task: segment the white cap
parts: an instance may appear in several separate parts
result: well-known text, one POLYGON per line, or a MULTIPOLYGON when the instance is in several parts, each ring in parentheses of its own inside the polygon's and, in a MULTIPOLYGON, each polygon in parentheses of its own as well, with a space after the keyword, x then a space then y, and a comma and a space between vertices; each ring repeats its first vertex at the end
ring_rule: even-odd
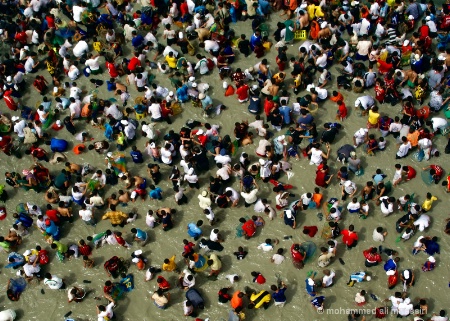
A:
POLYGON ((438 61, 439 60, 443 61, 447 59, 442 55, 439 55, 438 57, 438 61))
POLYGON ((428 15, 425 19, 426 21, 430 21, 431 19, 430 15, 429 17, 428 15))
POLYGON ((189 79, 190 83, 191 82, 195 81, 195 77, 193 76, 192 75, 189 79))
POLYGON ((265 160, 261 158, 260 157, 259 162, 262 166, 263 165, 265 164, 265 160))
POLYGON ((356 156, 356 152, 352 151, 350 154, 351 157, 355 157, 356 156))
POLYGON ((59 92, 58 91, 58 87, 56 86, 54 86, 53 91, 55 93, 59 92))
POLYGON ((132 261, 134 263, 138 263, 140 261, 139 258, 133 258, 132 261))
POLYGON ((258 89, 258 85, 252 85, 252 90, 254 91, 258 89))
POLYGON ((197 13, 193 16, 196 18, 200 18, 201 17, 200 13, 197 13))
POLYGON ((119 173, 118 176, 120 178, 124 176, 124 173, 119 173))
POLYGON ((28 256, 31 255, 32 251, 31 253, 31 250, 26 250, 23 254, 24 256, 28 256))
POLYGON ((429 256, 431 257, 428 257, 428 261, 432 262, 433 263, 437 262, 436 261, 434 257, 433 256, 429 256))
POLYGON ((140 255, 144 252, 141 250, 136 250, 135 252, 134 250, 134 255, 140 255))
POLYGON ((371 281, 371 277, 369 276, 367 276, 366 279, 366 281, 371 281))
POLYGON ((204 133, 205 132, 201 129, 199 129, 196 133, 196 135, 203 135, 204 133))
POLYGON ((322 22, 320 26, 322 29, 326 28, 328 24, 327 23, 325 20, 324 22, 322 22))
POLYGON ((6 78, 7 82, 11 82, 12 81, 12 77, 10 76, 9 76, 6 78))
POLYGON ((56 123, 57 126, 60 127, 62 126, 61 121, 62 120, 57 120, 56 123))
POLYGON ((199 95, 199 99, 201 100, 205 98, 205 94, 201 93, 199 95))
POLYGON ((18 116, 14 116, 11 118, 12 122, 15 122, 19 120, 20 118, 18 116))
POLYGON ((193 82, 191 86, 194 88, 196 88, 198 86, 196 82, 193 82))
POLYGON ((179 34, 179 39, 183 39, 184 38, 183 34, 184 33, 180 31, 179 34))
POLYGON ((404 46, 408 46, 410 42, 409 40, 404 40, 403 45, 404 46))
POLYGON ((25 46, 22 48, 28 51, 29 50, 29 46, 25 46))
POLYGON ((124 126, 128 125, 128 121, 126 120, 121 120, 121 124, 126 125, 124 126))
POLYGON ((204 197, 205 197, 209 194, 208 193, 205 189, 205 191, 202 191, 201 195, 204 197))
POLYGON ((155 148, 156 146, 156 145, 153 141, 150 145, 150 148, 155 148))
POLYGON ((105 155, 108 157, 112 157, 113 153, 112 155, 112 152, 109 152, 105 155))
POLYGON ((174 94, 173 90, 172 92, 171 90, 169 93, 169 96, 173 96, 174 94))
POLYGON ((410 15, 408 16, 408 20, 414 20, 414 16, 410 15))

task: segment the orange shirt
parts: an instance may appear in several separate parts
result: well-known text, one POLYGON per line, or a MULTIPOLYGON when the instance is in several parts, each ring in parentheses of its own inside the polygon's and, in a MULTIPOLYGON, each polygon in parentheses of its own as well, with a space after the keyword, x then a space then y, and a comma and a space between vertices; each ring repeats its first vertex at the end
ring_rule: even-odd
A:
POLYGON ((344 101, 344 98, 342 94, 338 92, 338 95, 336 96, 330 96, 330 100, 334 102, 336 102, 340 100, 344 101))
POLYGON ((313 193, 312 200, 316 203, 316 207, 319 208, 320 205, 323 198, 323 195, 319 193, 313 193))
POLYGON ((412 133, 408 133, 407 135, 407 139, 411 144, 412 147, 416 147, 418 144, 419 135, 419 131, 415 131, 412 133))
POLYGON ((238 294, 242 292, 238 290, 239 291, 234 292, 234 293, 230 302, 233 309, 236 309, 238 307, 243 307, 243 299, 238 297, 238 294))
POLYGON ((73 152, 78 155, 82 153, 85 149, 87 147, 83 144, 79 144, 77 145, 73 148, 73 152))

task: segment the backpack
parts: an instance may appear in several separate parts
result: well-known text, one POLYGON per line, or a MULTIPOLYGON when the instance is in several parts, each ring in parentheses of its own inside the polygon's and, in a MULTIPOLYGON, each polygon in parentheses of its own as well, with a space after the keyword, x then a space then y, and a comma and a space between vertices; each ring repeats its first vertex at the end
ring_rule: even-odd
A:
POLYGON ((212 71, 214 69, 215 65, 214 61, 209 58, 207 58, 207 62, 206 60, 207 66, 209 71, 212 71))
POLYGON ((109 259, 109 260, 104 263, 104 267, 107 271, 112 272, 117 271, 119 268, 120 260, 117 256, 113 256, 113 257, 109 259))

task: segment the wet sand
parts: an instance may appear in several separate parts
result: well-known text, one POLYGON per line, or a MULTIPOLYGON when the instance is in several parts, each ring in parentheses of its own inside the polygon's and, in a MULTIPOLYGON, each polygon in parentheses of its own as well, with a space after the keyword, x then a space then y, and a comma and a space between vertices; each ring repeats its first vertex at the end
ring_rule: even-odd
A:
MULTIPOLYGON (((319 248, 327 243, 319 236, 325 222, 316 217, 317 210, 302 211, 298 216, 298 228, 292 231, 278 216, 272 221, 266 220, 266 225, 250 240, 235 237, 239 217, 254 214, 251 209, 244 208, 242 201, 239 207, 225 210, 214 208, 220 221, 216 226, 225 238, 224 251, 219 254, 223 263, 223 269, 217 281, 210 281, 203 272, 196 275, 196 286, 206 299, 206 307, 198 317, 225 321, 228 317, 229 305, 218 305, 217 293, 221 287, 230 285, 223 275, 237 272, 242 278, 230 292, 249 286, 257 290, 267 289, 276 281, 275 274, 279 273, 288 287, 287 294, 288 301, 284 309, 272 306, 267 310, 246 310, 246 320, 268 320, 283 319, 328 320, 329 316, 317 314, 309 304, 310 298, 305 290, 304 281, 309 270, 317 271, 320 278, 324 275, 317 266, 317 255, 301 270, 295 269, 291 263, 289 249, 293 242, 313 241, 319 248), (255 248, 267 238, 280 238, 279 247, 286 249, 287 260, 279 266, 270 263, 271 254, 255 248), (265 285, 252 285, 250 271, 261 271, 268 281, 265 285), (302 225, 316 225, 320 230, 313 239, 303 236, 302 225), (233 254, 242 245, 250 254, 242 261, 237 261, 233 254), (292 241, 283 241, 283 235, 293 235, 292 241)), ((449 158, 443 151, 447 139, 439 137, 433 141, 442 153, 441 157, 419 163, 414 162, 410 156, 398 162, 404 165, 412 165, 418 172, 418 176, 410 182, 400 184, 391 194, 397 198, 407 193, 415 193, 417 202, 421 205, 428 190, 439 198, 430 213, 432 220, 431 227, 423 233, 418 232, 411 241, 396 243, 395 221, 402 215, 397 211, 385 219, 374 203, 370 203, 370 215, 365 221, 344 211, 341 228, 354 224, 359 236, 359 245, 349 252, 339 242, 337 254, 328 268, 336 270, 335 286, 319 291, 326 297, 325 308, 340 309, 356 308, 353 296, 363 288, 383 299, 393 295, 394 290, 387 290, 387 277, 382 267, 365 268, 362 251, 376 244, 372 239, 372 230, 382 225, 389 233, 383 246, 397 250, 401 258, 399 269, 413 269, 417 284, 408 292, 410 299, 427 298, 430 312, 436 312, 445 307, 448 300, 447 290, 448 260, 444 255, 436 255, 437 269, 425 274, 420 269, 428 256, 422 253, 414 257, 411 253, 412 245, 419 235, 437 235, 444 254, 450 245, 448 237, 443 233, 444 221, 448 216, 446 202, 447 196, 440 185, 426 186, 420 176, 420 169, 430 164, 439 164, 447 171, 449 158), (357 284, 352 289, 346 285, 349 274, 365 269, 372 276, 372 282, 357 284), (338 258, 345 260, 345 267, 338 263, 338 258)), ((34 226, 30 235, 25 237, 19 253, 39 245, 49 248, 51 264, 42 269, 63 278, 67 285, 80 285, 93 292, 80 304, 68 304, 66 291, 48 289, 45 285, 32 283, 25 291, 18 302, 10 302, 2 295, 2 307, 16 309, 19 320, 62 320, 64 314, 71 310, 74 320, 96 320, 95 305, 105 301, 94 301, 93 296, 102 296, 102 285, 108 279, 102 264, 114 254, 129 259, 132 251, 141 248, 134 243, 131 250, 107 245, 94 251, 95 268, 83 269, 81 259, 59 262, 34 226), (82 284, 83 279, 91 280, 92 284, 82 284), (39 291, 45 289, 44 295, 39 291)), ((135 226, 148 231, 151 240, 142 248, 151 265, 160 266, 165 258, 176 254, 179 267, 184 267, 181 255, 183 238, 187 238, 186 224, 205 218, 198 205, 197 190, 188 190, 189 205, 175 206, 171 184, 167 179, 171 168, 161 165, 163 179, 159 185, 164 190, 164 200, 137 202, 139 216, 136 222, 115 230, 123 231, 127 240, 131 242, 130 229, 135 226), (164 233, 159 226, 150 231, 145 224, 145 214, 148 209, 157 209, 163 206, 170 206, 177 209, 175 228, 164 233)), ((176 288, 171 291, 170 307, 166 310, 157 309, 149 298, 149 292, 156 290, 156 281, 144 282, 144 273, 132 265, 129 271, 135 275, 135 289, 118 302, 114 311, 118 320, 174 320, 191 319, 183 316, 182 303, 185 299, 182 291, 176 288)), ((200 78, 211 85, 209 92, 215 103, 223 103, 229 108, 221 114, 207 120, 202 118, 200 110, 186 103, 182 114, 173 118, 173 124, 158 123, 155 127, 165 134, 170 128, 178 130, 189 118, 220 125, 220 135, 232 133, 234 122, 244 120, 251 122, 254 118, 247 110, 247 104, 238 104, 236 96, 226 97, 216 69, 213 75, 200 78)), ((360 147, 357 152, 366 173, 359 177, 351 176, 360 190, 371 177, 377 168, 381 168, 391 181, 394 173, 396 147, 393 137, 388 137, 387 149, 373 157, 364 156, 360 147)), ((292 160, 295 176, 289 181, 284 174, 280 180, 294 185, 292 192, 297 196, 314 190, 314 168, 303 156, 300 161, 292 160)), ((64 225, 62 242, 70 245, 87 236, 112 228, 109 221, 102 221, 94 228, 86 225, 77 217, 78 207, 74 206, 75 222, 64 225)), ((6 204, 8 215, 1 225, 1 234, 5 235, 14 221, 12 216, 18 203, 25 201, 45 207, 44 196, 33 191, 13 190, 8 186, 9 200, 6 204)), ((335 162, 336 150, 345 143, 349 143, 355 130, 366 125, 366 120, 350 110, 348 118, 342 123, 344 127, 332 146, 329 164, 334 173, 342 165, 335 162)), ((1 155, 0 171, 21 171, 32 164, 31 157, 25 156, 19 160, 1 155)), ((321 105, 315 116, 319 130, 325 122, 335 121, 336 105, 328 100, 321 105)), ((104 170, 103 158, 91 151, 76 157, 70 149, 66 154, 71 162, 80 164, 88 162, 104 170)), ((247 59, 237 53, 237 58, 232 68, 247 68, 260 61, 251 56, 247 59)), ((272 191, 272 185, 258 182, 261 188, 259 196, 268 198, 275 207, 275 195, 272 191)), ((88 126, 81 120, 75 124, 79 131, 86 128, 96 140, 103 139, 103 132, 88 126)), ((324 200, 341 195, 338 183, 335 179, 331 186, 324 191, 324 200)), ((146 165, 134 165, 128 156, 128 168, 131 173, 146 176, 146 165)), ((32 107, 40 97, 31 88, 22 99, 25 104, 32 107)), ((379 105, 381 114, 398 115, 401 106, 379 105)), ((346 105, 352 109, 357 96, 342 89, 346 105)), ((245 30, 250 38, 249 21, 231 26, 239 34, 245 30)), ((13 270, 3 269, 0 278, 0 283, 6 285, 8 278, 15 277, 13 270)), ((277 52, 273 48, 265 57, 270 61, 272 73, 276 71, 275 57, 277 52)), ((238 150, 248 152, 252 162, 257 160, 254 151, 257 144, 257 138, 256 143, 238 150)), ((165 76, 156 73, 156 82, 172 89, 165 76)), ((98 97, 106 99, 112 97, 104 84, 99 90, 98 97)), ((89 79, 82 77, 76 82, 84 89, 91 90, 89 79)), ((337 71, 332 66, 333 81, 326 87, 330 94, 335 87, 337 71)), ((296 54, 301 41, 289 46, 288 58, 296 54)), ((162 272, 163 276, 174 286, 177 274, 162 272)), ((49 130, 50 134, 70 140, 67 130, 56 133, 49 130)), ((366 308, 374 308, 384 305, 369 298, 366 308)), ((146 139, 139 136, 136 145, 143 151, 146 139)), ((205 174, 200 177, 200 184, 206 187, 210 176, 205 174)), ((59 173, 63 165, 49 166, 52 174, 59 173)), ((107 187, 105 199, 120 188, 107 187)), ((274 13, 270 25, 274 27, 279 16, 274 13)), ((209 235, 211 227, 207 225, 203 227, 204 235, 209 235)), ((130 93, 133 100, 139 95, 132 87, 130 93)), ((232 188, 239 189, 239 182, 233 179, 232 188)), ((346 320, 346 315, 337 315, 336 320, 346 320)), ((6 265, 6 255, 2 254, 2 266, 6 265)), ((95 78, 109 79, 105 73, 95 78)), ((402 287, 399 283, 394 291, 401 291, 402 287)), ((95 214, 98 220, 102 216, 102 211, 95 214)), ((45 78, 50 79, 47 72, 43 71, 45 78)), ((376 130, 369 131, 379 137, 376 130)), ((31 86, 31 76, 26 79, 31 86)), ((291 93, 291 103, 296 97, 291 93)), ((153 162, 147 156, 146 163, 153 162)), ((132 204, 125 211, 131 210, 132 204)))

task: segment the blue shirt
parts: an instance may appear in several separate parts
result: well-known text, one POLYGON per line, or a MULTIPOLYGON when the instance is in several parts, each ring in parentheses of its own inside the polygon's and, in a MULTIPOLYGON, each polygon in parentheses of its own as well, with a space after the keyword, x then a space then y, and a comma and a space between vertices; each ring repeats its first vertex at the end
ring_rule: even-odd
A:
POLYGON ((397 265, 393 259, 389 259, 384 265, 384 269, 385 271, 396 270, 397 265))
POLYGON ((284 124, 290 124, 291 120, 290 116, 291 108, 288 106, 282 106, 278 108, 279 112, 282 114, 283 118, 284 124))
POLYGON ((282 288, 277 291, 279 292, 274 292, 272 295, 273 298, 275 302, 286 302, 286 298, 285 294, 286 288, 282 288))
POLYGON ((110 91, 114 91, 116 88, 116 83, 114 82, 106 81, 107 85, 107 90, 110 91))
POLYGON ((143 156, 141 152, 139 151, 132 151, 130 152, 130 156, 131 156, 134 163, 143 163, 143 156))
POLYGON ((308 114, 304 116, 300 116, 297 121, 297 122, 301 127, 305 127, 301 125, 307 125, 311 124, 314 120, 314 117, 310 114, 308 114))
POLYGON ((151 198, 161 200, 162 198, 162 192, 161 188, 157 187, 155 189, 150 191, 149 194, 149 195, 151 198))
POLYGON ((313 284, 310 284, 309 281, 310 280, 308 277, 305 281, 306 287, 306 291, 307 291, 309 295, 314 296, 313 293, 315 292, 314 289, 314 281, 313 284))
POLYGON ((318 308, 322 306, 322 304, 325 299, 325 297, 323 296, 319 296, 317 297, 312 300, 311 301, 311 302, 314 306, 318 308), (321 298, 323 300, 322 303, 319 303, 319 298, 321 298))
POLYGON ((144 241, 147 239, 147 233, 144 231, 140 229, 136 229, 136 232, 135 237, 140 239, 144 241))
POLYGON ((142 45, 144 41, 144 37, 142 35, 138 35, 134 37, 131 42, 132 42, 132 46, 136 48, 137 47, 141 46, 142 45))
POLYGON ((361 282, 363 281, 365 276, 365 272, 357 272, 353 274, 351 274, 350 279, 352 281, 361 282))
POLYGON ((194 223, 189 223, 188 226, 188 230, 187 232, 189 236, 193 237, 197 237, 201 235, 202 233, 201 229, 194 223))

